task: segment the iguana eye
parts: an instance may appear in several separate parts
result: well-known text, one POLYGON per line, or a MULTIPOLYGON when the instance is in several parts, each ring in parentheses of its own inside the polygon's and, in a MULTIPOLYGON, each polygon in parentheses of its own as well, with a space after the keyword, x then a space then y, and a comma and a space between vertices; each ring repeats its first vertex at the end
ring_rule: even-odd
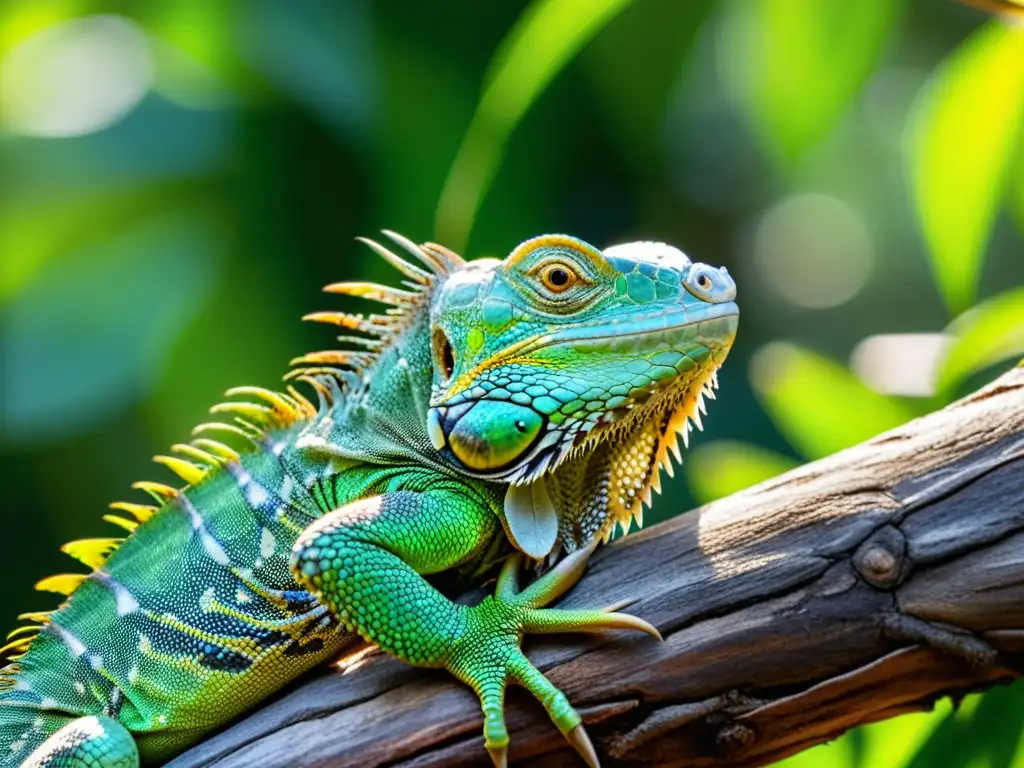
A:
POLYGON ((543 285, 549 290, 555 293, 561 293, 567 291, 580 280, 579 276, 570 266, 560 263, 555 263, 544 266, 538 275, 543 285))

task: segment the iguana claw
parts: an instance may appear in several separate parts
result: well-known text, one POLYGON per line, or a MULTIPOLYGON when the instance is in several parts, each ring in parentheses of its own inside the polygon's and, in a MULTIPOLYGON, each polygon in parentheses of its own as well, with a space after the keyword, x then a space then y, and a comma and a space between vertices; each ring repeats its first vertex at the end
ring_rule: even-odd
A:
MULTIPOLYGON (((592 743, 584 727, 581 723, 564 735, 566 739, 577 751, 590 768, 600 768, 600 762, 592 743)), ((507 768, 507 745, 487 748, 495 768, 507 768)))
POLYGON ((487 750, 491 758, 495 768, 507 768, 507 753, 508 749, 506 745, 494 747, 487 747, 487 750))
POLYGON ((581 723, 565 735, 569 742, 577 751, 590 768, 600 768, 599 760, 592 743, 587 733, 581 723))

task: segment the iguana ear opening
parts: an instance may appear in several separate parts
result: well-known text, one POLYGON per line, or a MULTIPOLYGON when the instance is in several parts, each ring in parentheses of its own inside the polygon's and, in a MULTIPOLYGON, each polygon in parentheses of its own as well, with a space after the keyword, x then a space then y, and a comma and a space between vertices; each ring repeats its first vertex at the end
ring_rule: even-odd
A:
POLYGON ((432 332, 432 351, 434 363, 444 382, 448 382, 451 378, 456 365, 455 354, 451 343, 443 329, 436 326, 432 332))

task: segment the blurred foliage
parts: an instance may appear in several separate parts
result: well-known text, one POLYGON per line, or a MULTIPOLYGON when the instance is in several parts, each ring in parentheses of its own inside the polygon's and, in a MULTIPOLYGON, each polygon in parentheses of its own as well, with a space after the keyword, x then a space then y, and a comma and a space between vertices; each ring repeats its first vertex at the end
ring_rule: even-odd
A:
MULTIPOLYGON (((345 304, 320 297, 317 287, 340 277, 395 280, 351 239, 389 226, 420 240, 435 237, 473 256, 500 255, 538 231, 568 231, 600 245, 631 239, 663 239, 708 262, 725 264, 737 278, 744 321, 706 427, 649 521, 743 488, 941 406, 1000 372, 1024 351, 1024 30, 952 2, 929 0, 599 0, 409 3, 398 0, 9 0, 0 11, 0 253, 2 425, 4 615, 48 607, 50 599, 30 591, 34 580, 69 567, 57 546, 68 539, 99 535, 101 509, 134 479, 160 476, 146 458, 180 439, 229 385, 274 383, 291 356, 329 344, 323 332, 295 321, 306 311, 345 304), (922 355, 923 342, 891 357, 850 356, 870 337, 914 345, 914 333, 944 334, 938 357, 922 355)), ((1018 685, 860 729, 784 762, 793 767, 1024 766, 1024 690, 1018 685)))
POLYGON ((800 462, 770 449, 739 441, 717 440, 692 451, 683 463, 683 470, 691 491, 699 501, 710 501, 745 489, 763 480, 774 477, 798 466, 800 462))
POLYGON ((968 376, 1004 359, 1024 354, 1024 288, 1015 288, 1001 293, 980 303, 955 319, 947 329, 953 341, 943 360, 937 376, 937 385, 941 392, 949 393, 968 376))
POLYGON ((530 106, 553 78, 585 43, 633 0, 540 0, 531 5, 510 31, 495 54, 484 83, 483 93, 452 166, 438 204, 436 228, 438 239, 461 252, 469 234, 469 230, 498 166, 507 140, 530 106))
POLYGON ((974 301, 993 221, 1005 194, 1005 189, 1024 119, 1024 37, 1019 28, 994 21, 974 33, 944 60, 921 93, 908 137, 912 191, 930 251, 936 279, 951 310, 961 312, 974 301))
POLYGON ((906 422, 916 414, 901 403, 872 391, 843 366, 811 351, 788 343, 777 342, 761 348, 752 362, 751 377, 754 387, 770 417, 787 440, 802 456, 811 459, 822 457, 863 441, 877 434, 906 422))
POLYGON ((734 90, 741 107, 766 152, 785 170, 797 165, 805 152, 822 140, 834 126, 875 67, 880 54, 905 4, 891 0, 862 0, 853 14, 844 0, 761 0, 752 3, 741 0, 728 0, 721 26, 720 65, 726 86, 734 90))

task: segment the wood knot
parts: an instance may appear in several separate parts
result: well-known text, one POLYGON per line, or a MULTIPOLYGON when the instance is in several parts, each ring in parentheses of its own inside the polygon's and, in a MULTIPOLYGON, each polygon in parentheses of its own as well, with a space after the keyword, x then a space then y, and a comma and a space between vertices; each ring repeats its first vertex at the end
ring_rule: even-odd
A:
POLYGON ((905 540, 901 532, 890 526, 886 526, 876 532, 858 548, 853 557, 853 565, 860 576, 868 583, 878 589, 888 590, 898 585, 905 573, 904 564, 905 540))
POLYGON ((741 723, 734 722, 726 725, 719 729, 715 738, 716 746, 721 753, 731 756, 735 756, 744 752, 753 746, 757 738, 755 730, 751 727, 741 723))
POLYGON ((877 586, 890 586, 898 571, 899 561, 895 554, 885 547, 874 545, 862 552, 858 564, 858 570, 865 579, 877 586))

